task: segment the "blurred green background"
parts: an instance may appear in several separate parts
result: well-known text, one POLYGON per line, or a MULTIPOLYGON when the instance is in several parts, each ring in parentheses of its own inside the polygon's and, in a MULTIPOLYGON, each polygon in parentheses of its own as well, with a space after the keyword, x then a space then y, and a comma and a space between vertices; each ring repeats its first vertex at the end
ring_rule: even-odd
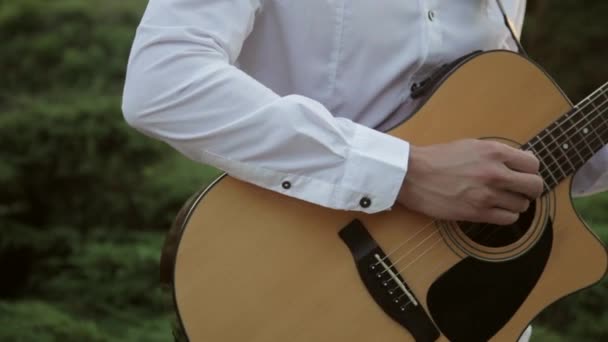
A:
MULTIPOLYGON (((0 245, 0 341, 169 341, 171 309, 160 291, 158 278, 159 256, 165 233, 180 206, 189 195, 215 177, 217 171, 188 161, 165 146, 139 134, 125 125, 120 112, 121 93, 127 57, 135 29, 146 3, 141 0, 86 1, 82 0, 5 0, 0 2, 0 245)), ((608 79, 608 25, 605 20, 608 10, 608 1, 551 1, 530 1, 523 41, 533 59, 544 65, 575 102, 608 79)), ((608 283, 605 279, 601 284, 561 301, 542 314, 536 321, 534 341, 608 341, 608 283)), ((581 214, 604 240, 608 241, 608 195, 597 195, 576 202, 581 214)))

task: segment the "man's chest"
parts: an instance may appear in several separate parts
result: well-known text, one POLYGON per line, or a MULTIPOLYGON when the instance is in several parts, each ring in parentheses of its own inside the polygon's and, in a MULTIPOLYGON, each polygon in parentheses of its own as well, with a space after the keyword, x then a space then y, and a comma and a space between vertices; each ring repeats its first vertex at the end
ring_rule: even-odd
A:
MULTIPOLYGON (((509 34, 494 0, 462 0, 458 1, 438 0, 306 0, 266 0, 258 12, 250 35, 243 47, 239 63, 244 70, 281 95, 296 93, 318 100, 339 116, 345 116, 372 125, 378 124, 377 120, 368 120, 364 113, 389 111, 408 96, 411 85, 425 78, 439 65, 476 50, 487 50, 506 47, 509 34)), ((514 22, 521 22, 525 0, 502 0, 514 22)))

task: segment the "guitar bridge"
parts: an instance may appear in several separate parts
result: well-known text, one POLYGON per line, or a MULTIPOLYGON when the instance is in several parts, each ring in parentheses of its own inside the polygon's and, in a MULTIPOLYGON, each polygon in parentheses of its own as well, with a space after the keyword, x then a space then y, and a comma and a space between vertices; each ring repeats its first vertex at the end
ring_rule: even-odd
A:
POLYGON ((352 254, 361 279, 372 297, 385 313, 402 326, 414 337, 417 342, 428 342, 437 340, 441 334, 417 300, 405 281, 394 267, 384 252, 373 239, 367 230, 359 220, 354 220, 339 232, 339 235, 348 247, 352 254), (405 295, 406 299, 402 299, 405 295))
MULTIPOLYGON (((410 291, 393 270, 385 262, 386 256, 383 260, 378 254, 374 254, 375 259, 377 260, 377 264, 382 266, 385 270, 381 272, 386 272, 395 283, 403 292, 407 296, 409 300, 413 305, 417 306, 419 305, 417 301, 413 295, 410 291)), ((399 301, 399 297, 396 297, 394 301, 399 301)), ((389 292, 390 295, 394 293, 389 292)), ((403 311, 403 306, 402 309, 403 311)))

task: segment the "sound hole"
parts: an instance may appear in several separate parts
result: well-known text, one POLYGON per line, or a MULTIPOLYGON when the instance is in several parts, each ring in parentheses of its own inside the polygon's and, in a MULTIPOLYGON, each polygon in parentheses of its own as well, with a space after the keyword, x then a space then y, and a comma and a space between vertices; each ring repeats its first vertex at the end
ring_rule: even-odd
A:
POLYGON ((460 228, 466 236, 478 244, 488 247, 494 247, 494 248, 506 246, 514 243, 523 237, 530 228, 535 215, 536 202, 532 202, 528 210, 520 215, 519 219, 513 224, 506 226, 502 226, 482 223, 462 222, 459 223, 460 228))

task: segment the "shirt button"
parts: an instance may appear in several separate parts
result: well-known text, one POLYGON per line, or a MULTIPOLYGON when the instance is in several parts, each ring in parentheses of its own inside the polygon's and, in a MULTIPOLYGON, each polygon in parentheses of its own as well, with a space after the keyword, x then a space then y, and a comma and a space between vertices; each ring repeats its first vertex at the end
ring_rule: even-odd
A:
POLYGON ((410 88, 410 89, 412 93, 414 92, 420 87, 418 83, 413 83, 410 88))
POLYGON ((368 208, 371 204, 371 199, 368 198, 368 197, 364 197, 360 200, 359 204, 364 208, 368 208))
POLYGON ((291 183, 289 181, 285 181, 282 183, 282 187, 287 190, 291 188, 291 183))
POLYGON ((428 12, 428 19, 431 21, 433 21, 435 16, 435 12, 431 10, 429 11, 428 12))

